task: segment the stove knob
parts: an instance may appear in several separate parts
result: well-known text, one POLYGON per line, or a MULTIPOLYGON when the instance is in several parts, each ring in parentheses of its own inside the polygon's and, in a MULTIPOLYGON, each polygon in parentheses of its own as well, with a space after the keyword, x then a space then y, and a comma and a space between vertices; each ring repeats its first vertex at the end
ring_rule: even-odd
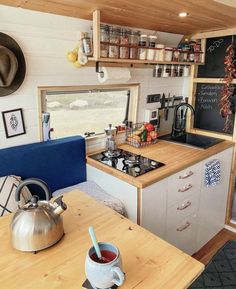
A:
POLYGON ((156 166, 157 164, 157 162, 155 161, 151 161, 151 166, 156 166))
POLYGON ((139 173, 141 171, 140 167, 136 167, 134 168, 135 172, 139 173))

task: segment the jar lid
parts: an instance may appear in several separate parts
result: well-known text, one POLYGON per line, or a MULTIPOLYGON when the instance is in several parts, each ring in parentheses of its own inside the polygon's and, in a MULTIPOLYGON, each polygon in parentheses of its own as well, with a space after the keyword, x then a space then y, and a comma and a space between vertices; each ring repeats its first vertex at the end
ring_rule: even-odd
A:
POLYGON ((152 35, 147 36, 151 39, 157 39, 157 36, 153 35, 152 35))
POLYGON ((163 44, 156 44, 156 47, 159 48, 164 48, 166 46, 163 44))
POLYGON ((145 38, 146 37, 147 39, 147 35, 146 34, 142 34, 139 36, 145 38))
POLYGON ((165 47, 165 51, 166 50, 172 51, 174 49, 171 47, 165 47))

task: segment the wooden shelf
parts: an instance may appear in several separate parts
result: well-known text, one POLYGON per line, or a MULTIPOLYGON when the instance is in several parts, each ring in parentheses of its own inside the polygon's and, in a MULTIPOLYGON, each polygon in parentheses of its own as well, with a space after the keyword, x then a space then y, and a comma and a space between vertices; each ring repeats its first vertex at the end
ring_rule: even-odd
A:
POLYGON ((147 60, 129 59, 122 59, 104 58, 100 58, 90 57, 87 59, 91 62, 101 62, 108 63, 127 64, 138 64, 153 65, 160 64, 179 65, 204 65, 204 63, 186 62, 182 62, 164 61, 157 61, 151 60, 153 61, 147 60))
MULTIPOLYGON (((100 11, 96 9, 93 13, 93 46, 94 52, 93 57, 89 57, 88 59, 89 61, 88 65, 93 63, 96 62, 101 62, 106 63, 112 66, 123 65, 121 66, 127 65, 131 65, 141 66, 161 64, 178 65, 186 65, 191 66, 196 65, 196 66, 200 65, 204 65, 204 60, 205 52, 204 54, 205 47, 203 44, 204 50, 198 53, 202 55, 201 60, 203 61, 199 63, 191 62, 185 62, 163 61, 148 60, 130 59, 121 59, 105 58, 101 58, 100 55, 100 43, 101 45, 100 36, 100 11)), ((127 47, 133 47, 137 48, 137 46, 127 45, 127 47)), ((158 50, 160 49, 159 48, 153 48, 151 49, 158 50)), ((101 43, 109 45, 108 44, 107 42, 103 42, 101 43)), ((126 46, 118 44, 116 45, 118 46, 126 46)), ((149 49, 151 48, 145 47, 141 47, 144 48, 149 49)), ((114 46, 116 46, 115 43, 114 46)))

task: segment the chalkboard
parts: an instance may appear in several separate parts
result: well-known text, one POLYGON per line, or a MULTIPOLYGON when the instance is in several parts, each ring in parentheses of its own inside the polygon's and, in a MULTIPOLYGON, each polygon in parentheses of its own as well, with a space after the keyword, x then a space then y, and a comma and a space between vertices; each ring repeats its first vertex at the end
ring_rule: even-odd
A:
MULTIPOLYGON (((219 101, 220 103, 220 94, 223 84, 198 83, 196 89, 195 113, 194 122, 194 127, 200 129, 208 130, 221 133, 232 134, 233 132, 233 127, 227 132, 223 131, 225 120, 220 114, 219 101)), ((232 98, 232 106, 236 108, 236 94, 234 94, 232 98)), ((234 124, 234 120, 235 116, 233 113, 230 117, 231 122, 232 120, 232 125, 234 124)))
POLYGON ((232 37, 233 36, 223 36, 225 37, 210 38, 207 39, 206 44, 206 46, 205 65, 199 66, 198 71, 198 78, 223 78, 225 73, 224 68, 224 58, 226 55, 226 50, 228 46, 232 43, 236 44, 236 36, 232 37))

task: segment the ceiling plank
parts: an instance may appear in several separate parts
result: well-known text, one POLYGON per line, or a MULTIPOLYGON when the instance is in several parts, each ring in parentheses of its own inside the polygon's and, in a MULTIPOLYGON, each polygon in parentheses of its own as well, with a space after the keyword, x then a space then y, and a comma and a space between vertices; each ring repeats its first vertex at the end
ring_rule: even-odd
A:
POLYGON ((236 27, 236 8, 231 7, 211 0, 184 0, 171 0, 168 4, 166 0, 89 0, 16 0, 0 0, 0 4, 2 4, 55 14, 68 16, 85 19, 92 20, 92 12, 97 9, 101 10, 101 21, 110 24, 121 25, 139 28, 143 28, 158 31, 169 32, 189 35, 201 32, 218 30, 236 27), (189 16, 185 18, 177 17, 178 13, 183 11, 189 12, 189 16))

